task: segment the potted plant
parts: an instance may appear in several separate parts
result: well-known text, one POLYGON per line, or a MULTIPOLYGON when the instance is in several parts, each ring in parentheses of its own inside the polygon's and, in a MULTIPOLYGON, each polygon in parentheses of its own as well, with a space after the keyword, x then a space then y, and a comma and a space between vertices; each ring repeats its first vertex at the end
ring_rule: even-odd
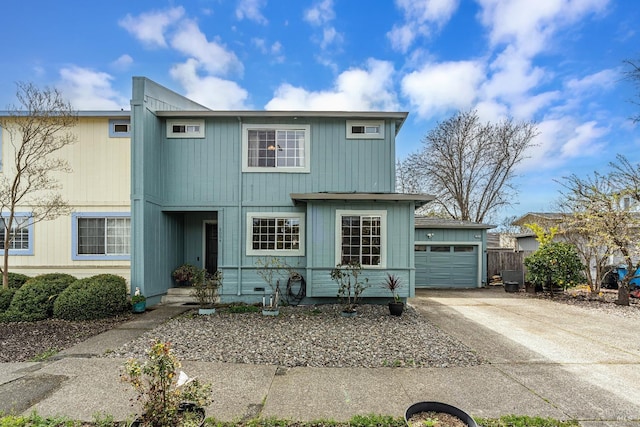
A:
POLYGON ((397 292, 400 287, 402 286, 400 278, 394 274, 387 273, 383 286, 391 292, 394 300, 388 303, 389 310, 391 315, 397 316, 401 316, 403 312, 404 308, 404 302, 400 298, 397 292))
POLYGON ((338 285, 338 293, 337 297, 345 304, 340 314, 345 317, 355 317, 357 314, 356 306, 362 293, 369 287, 368 282, 368 278, 361 279, 360 275, 362 271, 362 265, 357 261, 350 261, 349 263, 343 264, 339 264, 331 271, 330 276, 338 285))
POLYGON ((169 343, 155 340, 147 352, 148 360, 142 363, 134 359, 128 360, 125 364, 121 379, 126 382, 130 383, 138 394, 136 399, 142 406, 142 410, 138 417, 130 426, 134 427, 151 427, 204 425, 205 416, 204 407, 211 402, 211 384, 201 384, 196 378, 190 378, 183 372, 178 370, 182 365, 173 353, 169 343))
POLYGON ((405 421, 409 427, 426 426, 434 427, 437 426, 442 427, 459 426, 461 421, 465 426, 472 427, 477 427, 477 424, 473 418, 463 410, 451 405, 439 402, 426 401, 416 403, 407 408, 405 415, 405 421))
POLYGON ((191 294, 198 302, 200 306, 199 310, 199 314, 206 315, 215 313, 215 305, 219 297, 219 289, 222 285, 223 275, 219 269, 213 274, 211 274, 204 269, 199 269, 193 278, 191 294))
POLYGON ((257 267, 257 274, 263 279, 270 289, 272 293, 263 295, 262 310, 263 315, 277 316, 279 313, 280 286, 280 279, 277 277, 284 277, 289 274, 290 268, 284 261, 277 257, 263 257, 256 260, 255 264, 257 267))
POLYGON ((177 268, 172 272, 172 276, 178 286, 187 286, 191 285, 194 278, 200 269, 192 264, 186 263, 177 268))
POLYGON ((131 297, 132 311, 135 313, 142 313, 146 311, 146 296, 142 295, 139 287, 135 287, 134 295, 131 297))

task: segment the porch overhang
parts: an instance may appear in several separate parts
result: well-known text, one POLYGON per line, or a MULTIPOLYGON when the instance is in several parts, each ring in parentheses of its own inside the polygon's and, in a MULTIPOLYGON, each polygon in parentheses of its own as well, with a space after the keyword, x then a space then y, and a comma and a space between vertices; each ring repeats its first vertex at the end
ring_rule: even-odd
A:
POLYGON ((418 208, 435 199, 433 195, 419 194, 395 193, 376 193, 354 192, 318 192, 314 193, 291 193, 290 196, 294 203, 305 202, 335 201, 386 202, 413 202, 416 208, 418 208))

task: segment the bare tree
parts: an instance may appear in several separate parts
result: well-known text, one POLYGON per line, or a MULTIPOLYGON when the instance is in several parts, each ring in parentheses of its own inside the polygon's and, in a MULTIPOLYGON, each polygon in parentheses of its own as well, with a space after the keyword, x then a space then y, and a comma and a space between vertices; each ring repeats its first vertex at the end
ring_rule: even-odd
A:
POLYGON ((561 183, 565 189, 562 193, 571 214, 567 216, 566 227, 571 231, 585 238, 586 245, 597 254, 596 262, 610 256, 621 256, 628 273, 620 281, 617 303, 621 305, 629 305, 629 297, 630 281, 635 277, 635 273, 639 266, 638 259, 639 254, 637 243, 640 238, 640 216, 621 201, 630 193, 624 188, 620 188, 616 183, 615 173, 603 175, 596 172, 591 177, 583 178, 573 175, 564 178, 561 183))
POLYGON ((30 83, 19 82, 17 86, 16 96, 20 106, 10 106, 6 116, 0 117, 0 127, 5 130, 10 146, 5 151, 8 155, 3 165, 0 181, 0 206, 2 217, 0 222, 4 232, 2 276, 3 287, 8 288, 9 251, 16 235, 24 228, 34 223, 51 219, 69 212, 69 207, 59 192, 60 186, 55 176, 56 172, 69 172, 70 168, 66 160, 55 157, 56 153, 64 147, 75 142, 76 138, 69 130, 77 124, 77 114, 56 89, 47 88, 41 89, 30 83), (19 221, 15 213, 18 208, 30 208, 30 221, 19 221))
MULTIPOLYGON (((640 98, 640 61, 628 60, 624 60, 623 62, 626 67, 626 71, 624 73, 627 80, 633 82, 639 92, 636 96, 636 98, 640 98)), ((640 113, 638 113, 630 118, 635 122, 640 122, 640 113)), ((630 101, 637 105, 640 105, 640 101, 630 101)))
POLYGON ((422 149, 409 157, 406 162, 411 176, 421 178, 423 186, 436 196, 435 202, 451 218, 470 221, 483 222, 500 208, 511 204, 510 198, 514 192, 512 184, 515 168, 524 158, 525 150, 532 145, 537 132, 536 126, 530 122, 515 122, 510 118, 495 124, 489 123, 481 123, 476 111, 457 113, 446 121, 440 123, 424 137, 422 149))

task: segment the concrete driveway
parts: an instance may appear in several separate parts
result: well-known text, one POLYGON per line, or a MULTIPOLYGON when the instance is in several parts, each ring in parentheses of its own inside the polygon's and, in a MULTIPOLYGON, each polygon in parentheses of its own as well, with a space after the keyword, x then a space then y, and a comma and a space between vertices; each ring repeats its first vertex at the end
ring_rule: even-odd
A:
POLYGON ((549 402, 568 415, 581 420, 611 420, 611 424, 601 421, 582 424, 596 426, 638 426, 640 418, 640 325, 622 317, 540 299, 528 298, 507 293, 501 288, 465 290, 416 290, 416 297, 410 301, 434 324, 475 350, 501 372, 549 402))

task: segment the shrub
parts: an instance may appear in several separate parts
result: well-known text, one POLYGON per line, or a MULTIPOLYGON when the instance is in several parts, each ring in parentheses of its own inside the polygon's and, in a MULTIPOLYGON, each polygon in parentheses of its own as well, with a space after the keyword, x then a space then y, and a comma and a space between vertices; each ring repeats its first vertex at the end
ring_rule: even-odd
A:
POLYGON ((556 285, 565 288, 576 286, 584 281, 583 271, 584 267, 579 258, 574 246, 565 242, 551 242, 540 246, 536 252, 524 259, 524 263, 528 270, 528 279, 533 283, 537 285, 556 285))
POLYGON ((22 274, 9 272, 8 275, 8 284, 9 288, 15 289, 19 289, 23 284, 27 282, 30 278, 29 276, 22 274))
POLYGON ((11 302, 16 292, 16 289, 8 288, 9 289, 0 288, 0 313, 2 313, 6 311, 10 305, 11 302))
POLYGON ((61 273, 52 273, 37 276, 28 280, 21 288, 17 290, 8 309, 2 316, 0 320, 7 321, 35 321, 47 319, 53 315, 53 308, 56 298, 71 284, 78 279, 70 275, 61 273))
POLYGON ((102 274, 78 280, 65 289, 54 303, 54 317, 69 320, 89 320, 115 316, 130 310, 130 304, 127 298, 128 291, 125 279, 116 275, 102 274))

